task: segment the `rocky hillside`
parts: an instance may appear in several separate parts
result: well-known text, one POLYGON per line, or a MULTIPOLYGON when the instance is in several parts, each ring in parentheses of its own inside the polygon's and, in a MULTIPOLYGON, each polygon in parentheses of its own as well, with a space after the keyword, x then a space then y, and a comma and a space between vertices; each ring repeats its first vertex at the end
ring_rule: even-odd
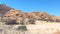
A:
POLYGON ((0 16, 4 15, 4 16, 9 18, 10 19, 20 20, 18 19, 22 17, 23 18, 31 19, 30 18, 37 20, 41 20, 45 21, 49 22, 47 21, 56 22, 60 22, 60 18, 59 20, 60 17, 52 15, 47 14, 49 13, 43 12, 23 12, 20 10, 16 10, 12 8, 10 8, 10 7, 3 4, 0 4, 0 16))
POLYGON ((60 22, 60 18, 59 20, 60 17, 52 15, 47 14, 49 13, 43 12, 27 12, 25 13, 21 11, 17 10, 11 10, 7 12, 4 16, 9 17, 15 17, 13 18, 21 17, 30 19, 31 18, 39 20, 47 21, 60 22))

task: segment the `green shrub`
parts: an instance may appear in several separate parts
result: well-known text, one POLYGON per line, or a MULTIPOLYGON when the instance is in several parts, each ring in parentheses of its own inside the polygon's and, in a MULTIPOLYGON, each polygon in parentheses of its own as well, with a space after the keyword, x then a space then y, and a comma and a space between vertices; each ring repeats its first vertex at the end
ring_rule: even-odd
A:
POLYGON ((19 30, 27 30, 26 26, 20 26, 16 29, 19 30))

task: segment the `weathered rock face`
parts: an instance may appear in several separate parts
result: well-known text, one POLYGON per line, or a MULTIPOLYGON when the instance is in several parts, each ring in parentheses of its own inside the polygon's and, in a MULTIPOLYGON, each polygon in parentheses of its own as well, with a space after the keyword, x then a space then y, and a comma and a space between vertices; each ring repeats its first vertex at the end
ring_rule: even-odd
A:
POLYGON ((4 16, 10 17, 14 17, 18 16, 22 14, 23 13, 18 10, 11 10, 7 12, 4 16))
POLYGON ((4 4, 0 4, 0 14, 4 15, 5 13, 12 9, 14 9, 7 6, 4 4))

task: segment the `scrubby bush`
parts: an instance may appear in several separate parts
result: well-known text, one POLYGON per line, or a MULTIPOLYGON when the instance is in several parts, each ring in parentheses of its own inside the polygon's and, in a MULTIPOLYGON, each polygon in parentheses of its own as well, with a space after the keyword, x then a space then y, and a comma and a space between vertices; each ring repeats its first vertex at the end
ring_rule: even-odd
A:
POLYGON ((8 25, 13 25, 18 24, 20 23, 16 23, 16 20, 11 20, 6 23, 8 25))
POLYGON ((58 19, 56 19, 56 22, 60 22, 60 20, 58 19))
POLYGON ((31 18, 33 19, 30 19, 28 20, 29 24, 35 24, 35 19, 31 18))
POLYGON ((26 18, 21 18, 23 19, 19 21, 22 23, 19 24, 23 25, 27 25, 28 23, 28 19, 26 18))
POLYGON ((16 29, 19 30, 27 30, 26 26, 20 26, 16 29))
POLYGON ((19 24, 24 25, 25 22, 23 21, 26 19, 22 18, 20 21, 21 23, 19 24))

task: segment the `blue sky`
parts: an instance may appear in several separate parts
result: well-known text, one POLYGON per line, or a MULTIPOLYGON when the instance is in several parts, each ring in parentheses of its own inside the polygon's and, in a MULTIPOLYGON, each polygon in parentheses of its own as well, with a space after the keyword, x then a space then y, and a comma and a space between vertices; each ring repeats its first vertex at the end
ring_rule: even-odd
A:
POLYGON ((22 10, 24 12, 28 12, 39 11, 46 12, 52 15, 60 16, 60 0, 0 0, 0 4, 6 4, 6 5, 14 8, 18 10, 22 10))

